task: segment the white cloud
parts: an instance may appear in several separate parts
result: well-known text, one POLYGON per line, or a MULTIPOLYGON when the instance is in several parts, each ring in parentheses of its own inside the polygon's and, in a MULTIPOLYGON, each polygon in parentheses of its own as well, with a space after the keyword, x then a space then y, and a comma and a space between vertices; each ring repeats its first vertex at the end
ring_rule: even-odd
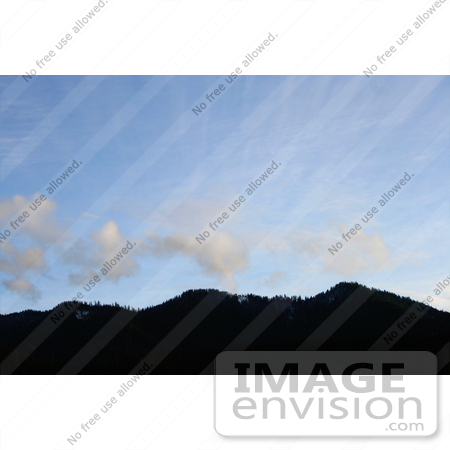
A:
POLYGON ((38 205, 34 204, 35 210, 29 208, 37 198, 38 200, 41 195, 37 193, 29 198, 21 195, 16 195, 11 198, 0 202, 0 221, 6 223, 11 233, 11 238, 18 232, 23 233, 31 239, 43 245, 52 244, 65 229, 57 221, 56 213, 58 206, 54 200, 47 198, 38 205), (10 222, 18 219, 25 211, 31 215, 22 222, 17 221, 14 229, 10 222))
POLYGON ((11 242, 3 242, 2 247, 2 253, 0 256, 0 271, 13 277, 2 281, 3 285, 11 291, 15 292, 28 299, 35 300, 40 297, 40 293, 33 284, 24 278, 24 272, 28 271, 43 272, 47 267, 47 263, 45 259, 45 252, 42 248, 37 246, 25 248, 23 251, 19 251, 11 242))
POLYGON ((11 242, 3 242, 2 247, 3 253, 0 257, 0 270, 15 276, 17 276, 27 270, 38 271, 43 271, 47 266, 45 259, 45 252, 42 248, 37 246, 25 248, 23 251, 19 251, 11 242))
POLYGON ((40 297, 40 293, 37 289, 27 278, 27 271, 43 273, 47 267, 47 263, 45 259, 45 248, 56 240, 63 231, 63 227, 59 225, 56 215, 57 203, 50 199, 35 201, 41 197, 37 193, 29 198, 21 195, 16 195, 0 202, 0 221, 6 225, 5 229, 10 230, 10 235, 2 242, 0 250, 0 270, 4 273, 13 277, 2 281, 3 285, 11 291, 17 293, 27 299, 35 300, 40 297), (14 243, 18 236, 25 238, 25 245, 31 243, 31 245, 19 250, 14 243), (18 217, 22 216, 25 211, 30 214, 23 222, 18 221, 18 217), (31 204, 35 209, 30 209, 31 204))
MULTIPOLYGON (((98 249, 97 252, 96 257, 100 264, 107 260, 111 260, 123 248, 128 240, 120 231, 117 223, 113 221, 108 221, 99 232, 93 233, 92 238, 98 249)), ((140 267, 131 250, 131 253, 126 254, 108 275, 108 277, 114 280, 119 280, 122 276, 127 277, 135 275, 140 267)), ((131 243, 133 246, 134 242, 131 243)))
POLYGON ((184 256, 191 257, 206 275, 216 277, 221 284, 227 289, 231 291, 236 291, 237 283, 235 276, 238 271, 249 269, 249 254, 248 249, 244 243, 224 231, 216 233, 210 237, 204 243, 200 244, 191 236, 180 233, 174 233, 166 237, 160 236, 157 232, 147 231, 145 241, 146 245, 146 252, 156 257, 162 258, 172 256, 179 254, 184 256))
MULTIPOLYGON (((81 267, 81 271, 77 272, 73 272, 69 274, 69 281, 73 284, 77 285, 85 283, 95 275, 100 275, 100 271, 104 262, 112 259, 125 247, 128 240, 120 231, 118 224, 113 221, 109 221, 97 232, 92 233, 89 240, 79 239, 73 247, 67 251, 64 257, 65 263, 81 267)), ((132 249, 130 252, 123 256, 120 260, 108 274, 107 279, 113 281, 117 281, 122 277, 127 277, 134 276, 138 271, 140 266, 136 258, 139 252, 131 253, 136 249, 132 249)), ((130 244, 135 245, 133 240, 130 244)))
POLYGON ((30 300, 35 301, 41 297, 41 293, 37 290, 35 286, 28 281, 22 278, 17 278, 15 279, 7 280, 3 280, 2 283, 9 290, 17 293, 23 297, 30 300))

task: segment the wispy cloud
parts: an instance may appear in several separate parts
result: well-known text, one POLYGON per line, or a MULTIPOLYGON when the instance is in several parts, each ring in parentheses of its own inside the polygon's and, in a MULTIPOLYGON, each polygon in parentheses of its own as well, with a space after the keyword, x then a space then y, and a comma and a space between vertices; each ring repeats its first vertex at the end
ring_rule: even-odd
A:
POLYGON ((100 219, 100 217, 93 214, 82 211, 82 215, 93 217, 99 219, 100 219))
POLYGON ((265 279, 265 285, 269 287, 279 286, 282 283, 287 280, 289 274, 285 271, 274 271, 266 281, 265 279))

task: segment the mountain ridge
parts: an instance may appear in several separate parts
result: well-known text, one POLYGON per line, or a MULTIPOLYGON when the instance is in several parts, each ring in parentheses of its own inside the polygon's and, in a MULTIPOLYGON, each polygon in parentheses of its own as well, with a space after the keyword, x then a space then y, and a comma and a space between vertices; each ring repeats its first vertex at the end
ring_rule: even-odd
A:
MULTIPOLYGON (((354 282, 342 282, 312 297, 284 296, 265 297, 252 294, 240 295, 212 289, 189 290, 160 304, 137 310, 117 305, 104 305, 81 302, 73 306, 74 314, 68 314, 64 322, 53 324, 54 332, 40 345, 31 340, 32 353, 13 372, 27 374, 58 373, 79 351, 78 360, 82 362, 74 373, 89 374, 118 374, 127 373, 144 358, 184 320, 189 321, 196 315, 203 317, 169 354, 163 360, 155 362, 153 374, 198 374, 209 366, 217 354, 233 345, 233 350, 297 350, 301 344, 303 350, 368 350, 409 308, 422 304, 410 298, 364 286, 354 282), (114 328, 109 324, 111 340, 95 347, 98 352, 84 351, 84 346, 95 341, 97 333, 113 318, 114 328), (317 341, 307 338, 334 313, 333 319, 343 324, 327 337, 327 329, 317 341), (251 324, 254 328, 259 323, 267 324, 248 340, 245 348, 236 347, 240 341, 235 339, 251 324)), ((400 339, 391 346, 395 350, 427 350, 436 353, 450 340, 450 313, 429 307, 423 317, 400 339)), ((4 361, 14 352, 21 352, 17 348, 41 323, 45 324, 58 308, 69 303, 64 302, 49 311, 37 311, 29 310, 0 316, 0 360, 4 361)))

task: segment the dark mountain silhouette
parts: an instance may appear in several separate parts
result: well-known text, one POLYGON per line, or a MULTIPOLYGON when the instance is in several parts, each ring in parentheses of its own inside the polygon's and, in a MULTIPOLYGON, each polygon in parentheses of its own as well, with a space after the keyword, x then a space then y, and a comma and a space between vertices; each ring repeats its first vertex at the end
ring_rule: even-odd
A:
MULTIPOLYGON (((235 295, 212 289, 190 290, 159 305, 136 311, 127 307, 83 303, 58 305, 53 311, 26 311, 0 316, 0 356, 2 373, 29 374, 47 374, 66 373, 95 374, 127 374, 143 362, 152 367, 151 374, 189 374, 212 373, 214 357, 226 348, 234 350, 295 350, 334 312, 338 322, 352 307, 353 302, 362 304, 329 338, 320 337, 304 346, 303 350, 368 350, 388 329, 397 330, 396 325, 401 315, 410 308, 422 309, 422 304, 389 292, 368 288, 355 283, 340 283, 334 287, 311 298, 278 296, 271 298, 254 295, 235 295), (235 339, 257 317, 256 333, 248 339, 235 339), (50 320, 61 310, 65 311, 65 321, 50 320), (39 346, 39 336, 49 331, 50 335, 39 346), (98 338, 97 333, 113 318, 115 319, 98 338), (95 337, 88 351, 82 348, 95 337), (171 332, 177 325, 181 328, 180 332, 171 332), (80 351, 76 359, 66 365, 80 351)), ((427 350, 437 354, 450 340, 450 314, 427 306, 422 318, 416 320, 401 339, 393 341, 385 350, 427 350)), ((450 373, 448 364, 444 366, 442 373, 450 373)))

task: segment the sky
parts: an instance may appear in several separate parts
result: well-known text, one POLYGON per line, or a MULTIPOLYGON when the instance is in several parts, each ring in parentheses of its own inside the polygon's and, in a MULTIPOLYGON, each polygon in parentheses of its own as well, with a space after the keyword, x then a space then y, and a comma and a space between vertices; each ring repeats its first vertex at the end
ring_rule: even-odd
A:
POLYGON ((438 76, 239 76, 233 80, 223 76, 37 76, 28 82, 20 77, 0 76, 0 314, 30 309, 47 310, 80 294, 85 302, 117 303, 142 308, 161 303, 189 289, 214 288, 240 294, 313 296, 343 281, 352 281, 422 301, 431 295, 433 307, 450 311, 450 287, 437 294, 435 285, 450 276, 449 191, 449 77, 438 76), (113 259, 115 264, 106 270, 102 264, 113 259), (381 200, 383 193, 389 196, 384 205, 381 200), (237 201, 234 212, 228 207, 237 201))

